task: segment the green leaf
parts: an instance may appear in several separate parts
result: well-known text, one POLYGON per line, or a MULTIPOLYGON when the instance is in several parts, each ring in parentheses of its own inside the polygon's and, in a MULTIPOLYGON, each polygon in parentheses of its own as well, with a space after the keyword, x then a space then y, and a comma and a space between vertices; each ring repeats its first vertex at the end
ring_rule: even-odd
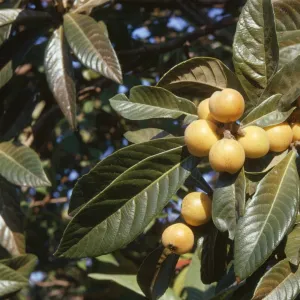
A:
POLYGON ((177 65, 167 72, 160 80, 157 85, 175 93, 190 94, 201 93, 207 95, 227 87, 234 88, 238 90, 242 89, 235 75, 218 59, 207 57, 196 57, 183 62, 177 65))
POLYGON ((300 44, 295 44, 297 45, 291 45, 280 49, 279 56, 279 69, 283 67, 284 65, 288 63, 299 55, 300 51, 300 44))
POLYGON ((295 101, 300 95, 300 82, 297 74, 300 72, 300 55, 288 63, 275 74, 266 88, 264 92, 261 97, 261 100, 264 100, 276 94, 281 94, 283 95, 280 101, 281 108, 285 110, 290 108, 291 103, 295 101))
POLYGON ((78 13, 87 12, 89 15, 93 8, 98 7, 104 5, 110 1, 108 0, 78 0, 74 1, 74 10, 71 12, 76 13, 78 13))
POLYGON ((0 245, 7 250, 10 255, 15 256, 25 254, 25 241, 23 223, 23 214, 20 208, 19 196, 17 192, 16 187, 7 181, 2 177, 0 177, 0 245))
POLYGON ((38 11, 31 10, 11 9, 0 9, 0 27, 12 24, 12 23, 17 24, 25 24, 29 22, 35 22, 46 20, 51 20, 51 16, 47 13, 38 11))
POLYGON ((2 264, 0 264, 0 297, 4 298, 10 296, 10 294, 14 293, 20 290, 28 284, 26 278, 12 269, 2 264))
POLYGON ((80 178, 76 184, 73 190, 69 208, 69 214, 73 216, 88 202, 93 198, 98 195, 116 179, 126 171, 143 160, 162 152, 172 146, 173 139, 171 139, 170 145, 166 139, 167 148, 161 146, 164 141, 154 140, 140 144, 132 145, 117 151, 112 155, 100 162, 87 174, 80 178))
POLYGON ((212 209, 212 215, 213 221, 218 230, 222 232, 229 231, 229 239, 234 239, 235 232, 238 220, 242 217, 244 213, 246 192, 246 180, 243 168, 238 174, 231 175, 227 173, 221 173, 218 180, 217 185, 215 189, 213 194, 212 209))
POLYGON ((119 262, 116 259, 113 254, 105 254, 107 255, 103 255, 95 258, 98 260, 98 261, 111 264, 117 266, 119 266, 119 262))
POLYGON ((197 119, 198 119, 196 108, 192 101, 179 97, 164 89, 159 87, 138 86, 131 89, 129 100, 124 94, 119 94, 109 100, 111 105, 122 117, 132 120, 145 120, 155 118, 171 118, 175 119, 183 115, 185 117, 184 122, 189 123, 197 119))
POLYGON ((212 283, 219 280, 224 274, 226 269, 227 243, 227 239, 228 235, 227 232, 223 233, 218 230, 213 224, 211 224, 207 234, 204 238, 201 254, 201 279, 203 283, 208 284, 212 283))
MULTIPOLYGON (((123 166, 126 162, 120 159, 120 151, 113 154, 108 158, 113 162, 109 166, 109 170, 100 166, 98 170, 100 175, 102 171, 110 173, 113 178, 102 192, 98 193, 79 211, 68 225, 65 231, 56 255, 63 257, 93 257, 108 253, 125 246, 139 235, 155 216, 160 213, 172 196, 179 188, 190 174, 191 170, 196 166, 199 160, 189 155, 184 145, 183 138, 172 138, 168 139, 161 139, 134 145, 127 151, 126 161, 133 159, 136 163, 136 157, 144 156, 139 152, 135 154, 135 147, 151 154, 125 170, 123 166), (119 176, 115 177, 113 169, 117 169, 119 176), (151 147, 151 143, 156 143, 156 148, 151 147), (120 166, 122 170, 120 175, 120 166)), ((94 182, 102 182, 94 176, 94 182)))
POLYGON ((299 269, 295 272, 287 259, 284 259, 271 268, 260 280, 256 288, 254 293, 253 300, 258 300, 262 299, 267 300, 279 300, 286 299, 290 300, 295 299, 300 292, 300 287, 299 283, 300 279, 300 271, 299 269))
POLYGON ((299 265, 300 261, 300 225, 298 224, 297 224, 289 235, 288 234, 287 241, 285 247, 285 252, 286 256, 291 263, 297 266, 299 265))
POLYGON ((210 186, 206 181, 203 176, 203 175, 199 169, 200 168, 196 168, 192 171, 191 176, 191 178, 195 183, 197 187, 201 189, 208 194, 212 194, 213 192, 212 188, 210 186))
POLYGON ((179 257, 178 255, 170 253, 163 246, 159 246, 147 256, 141 265, 138 272, 137 279, 139 285, 141 289, 148 299, 159 299, 166 291, 175 272, 175 267, 179 257))
POLYGON ((278 245, 294 222, 298 210, 299 194, 299 180, 295 160, 295 154, 292 150, 285 158, 264 177, 258 185, 254 196, 247 203, 245 214, 239 221, 236 232, 235 239, 235 251, 234 255, 235 273, 242 280, 246 278, 261 266, 271 254, 278 245))
POLYGON ((201 277, 199 273, 199 271, 201 267, 201 263, 199 258, 199 254, 197 252, 201 249, 197 249, 192 258, 191 262, 187 268, 188 268, 188 270, 185 278, 183 296, 182 298, 185 299, 194 300, 192 299, 199 300, 205 300, 209 299, 214 295, 216 283, 210 284, 205 284, 201 281, 201 277))
POLYGON ((11 25, 6 26, 0 27, 0 46, 9 38, 11 30, 11 25))
POLYGON ((241 122, 243 127, 254 125, 261 127, 266 127, 279 124, 285 121, 291 115, 295 108, 292 108, 287 111, 282 111, 278 110, 280 100, 283 96, 280 94, 276 94, 263 101, 263 102, 251 111, 241 122))
POLYGON ((4 0, 4 1, 0 3, 0 9, 12 8, 16 8, 19 7, 19 6, 21 2, 21 0, 4 0))
POLYGON ((248 107, 254 107, 259 104, 259 97, 266 87, 272 76, 276 72, 279 56, 279 52, 276 35, 273 8, 270 0, 248 0, 244 7, 240 16, 235 35, 233 46, 233 59, 236 73, 250 100, 248 107))
POLYGON ((87 275, 93 279, 103 281, 103 280, 107 281, 111 281, 115 282, 120 285, 131 290, 136 293, 141 295, 144 296, 144 294, 141 290, 138 284, 136 279, 136 275, 132 275, 114 274, 107 274, 95 273, 91 273, 87 275))
POLYGON ((32 254, 26 254, 22 255, 6 259, 1 259, 0 263, 5 265, 16 271, 20 274, 26 278, 28 278, 33 270, 34 270, 37 263, 37 256, 36 256, 32 254))
POLYGON ((45 71, 48 83, 51 90, 62 111, 69 123, 72 128, 76 130, 76 92, 71 58, 69 55, 68 48, 62 27, 58 28, 60 29, 55 30, 50 39, 45 51, 45 57, 44 61, 45 71))
POLYGON ((64 22, 63 24, 66 37, 71 48, 79 60, 87 67, 118 83, 122 83, 122 74, 118 59, 105 30, 95 20, 88 16, 73 13, 71 14, 64 14, 64 22))
POLYGON ((17 146, 11 142, 4 142, 0 144, 0 175, 4 177, 9 181, 15 184, 22 186, 30 186, 34 187, 41 186, 49 186, 51 185, 44 172, 41 163, 37 154, 31 149, 27 147, 23 146, 17 146))
POLYGON ((277 1, 273 0, 273 4, 276 21, 276 26, 278 41, 281 47, 283 46, 292 45, 300 42, 300 15, 299 0, 291 0, 287 1, 281 0, 277 1))
POLYGON ((130 142, 135 144, 144 142, 159 138, 174 137, 169 133, 167 132, 157 128, 144 128, 146 129, 142 129, 134 131, 127 131, 124 135, 125 138, 130 142))

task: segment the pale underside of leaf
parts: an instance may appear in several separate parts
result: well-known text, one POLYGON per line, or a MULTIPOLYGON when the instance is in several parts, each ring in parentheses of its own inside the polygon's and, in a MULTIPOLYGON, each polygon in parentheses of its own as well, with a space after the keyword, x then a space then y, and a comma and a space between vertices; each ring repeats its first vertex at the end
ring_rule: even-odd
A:
POLYGON ((273 9, 270 0, 249 0, 245 5, 239 19, 235 36, 233 47, 233 59, 237 76, 238 76, 250 100, 249 106, 254 107, 259 103, 258 101, 260 96, 277 68, 279 53, 276 35, 273 9))
POLYGON ((174 137, 171 134, 161 129, 155 128, 147 128, 138 130, 134 131, 127 131, 124 135, 124 136, 129 142, 134 143, 140 143, 148 141, 154 139, 170 137, 174 137))
POLYGON ((9 181, 15 184, 25 186, 49 186, 50 184, 43 170, 41 163, 37 154, 31 149, 27 147, 23 146, 17 146, 10 142, 4 142, 0 144, 0 174, 4 177, 9 181))
POLYGON ((8 25, 14 22, 14 21, 22 10, 20 9, 2 9, 4 10, 0 10, 0 27, 7 25, 8 25))
POLYGON ((235 237, 235 252, 234 256, 235 266, 235 273, 242 280, 246 278, 254 272, 271 254, 285 235, 293 223, 297 213, 299 198, 299 179, 295 162, 295 153, 291 153, 284 159, 266 175, 258 185, 255 193, 251 200, 248 201, 245 214, 239 221, 235 237))
POLYGON ((284 259, 271 268, 261 279, 258 284, 256 288, 254 293, 253 300, 259 300, 263 299, 268 300, 281 300, 285 299, 288 300, 292 300, 296 298, 300 291, 300 270, 293 271, 287 259, 284 259))
POLYGON ((71 58, 70 58, 67 46, 62 27, 58 28, 60 29, 55 30, 49 42, 45 51, 45 58, 44 65, 48 83, 51 90, 62 111, 69 123, 72 128, 76 130, 76 92, 71 58))
POLYGON ((56 255, 67 257, 76 257, 97 256, 111 252, 127 244, 139 235, 151 220, 158 214, 159 214, 170 198, 174 194, 196 165, 198 160, 190 156, 183 155, 182 150, 181 139, 169 139, 168 143, 174 143, 174 148, 156 155, 147 158, 130 168, 116 179, 98 195, 91 200, 80 210, 69 224, 65 232, 56 255), (120 193, 120 189, 124 190, 120 193))
POLYGON ((64 15, 64 28, 66 37, 71 48, 80 61, 86 66, 108 78, 112 79, 118 83, 122 83, 122 74, 120 65, 118 59, 105 30, 93 19, 89 16, 72 13, 64 15))

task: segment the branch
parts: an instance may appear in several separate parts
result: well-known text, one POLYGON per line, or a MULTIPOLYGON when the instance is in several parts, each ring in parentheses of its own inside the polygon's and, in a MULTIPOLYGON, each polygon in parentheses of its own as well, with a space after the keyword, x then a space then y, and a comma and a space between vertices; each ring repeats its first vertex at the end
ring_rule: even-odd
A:
POLYGON ((235 17, 234 19, 224 20, 220 22, 210 25, 205 25, 201 27, 190 33, 187 33, 179 37, 164 43, 156 44, 147 44, 141 47, 136 49, 119 51, 118 54, 119 56, 134 55, 132 56, 143 54, 154 54, 158 53, 162 54, 183 46, 187 42, 191 42, 201 37, 211 34, 217 30, 222 29, 225 27, 230 26, 236 24, 237 20, 235 17))

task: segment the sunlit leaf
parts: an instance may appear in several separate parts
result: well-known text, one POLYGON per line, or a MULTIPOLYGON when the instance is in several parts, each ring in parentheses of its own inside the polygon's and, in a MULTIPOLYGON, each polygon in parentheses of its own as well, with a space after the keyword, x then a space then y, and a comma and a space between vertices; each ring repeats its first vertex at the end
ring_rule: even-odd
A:
POLYGON ((74 2, 74 8, 73 13, 79 13, 86 12, 89 14, 93 8, 101 6, 109 2, 109 0, 77 0, 75 1, 74 2))
POLYGON ((290 300, 295 299, 300 292, 300 283, 299 285, 300 277, 300 270, 294 270, 287 259, 284 259, 271 268, 260 280, 256 288, 254 293, 253 300, 262 300, 260 299, 269 300, 279 300, 286 299, 290 300))
POLYGON ((266 127, 279 124, 285 121, 292 113, 295 108, 292 108, 287 111, 281 111, 278 109, 280 100, 283 96, 280 94, 276 94, 271 96, 256 107, 241 121, 243 127, 254 125, 261 127, 266 127))
POLYGON ((218 59, 207 57, 195 57, 197 58, 192 58, 177 65, 167 72, 158 83, 157 86, 163 87, 175 93, 185 94, 195 94, 199 93, 204 94, 210 94, 215 91, 228 87, 237 89, 241 91, 241 87, 235 75, 218 59))
POLYGON ((0 263, 5 265, 16 271, 23 276, 27 278, 29 277, 31 273, 34 269, 37 263, 37 258, 35 255, 31 254, 23 254, 25 255, 21 255, 14 257, 10 258, 1 260, 0 263))
POLYGON ((290 62, 290 61, 294 59, 299 55, 300 51, 300 44, 295 44, 297 45, 292 45, 285 47, 281 48, 279 54, 279 68, 281 68, 286 64, 290 62))
POLYGON ((72 13, 64 15, 64 23, 63 25, 66 37, 71 48, 79 60, 87 67, 118 83, 122 83, 122 73, 118 59, 105 30, 92 18, 86 15, 72 13))
POLYGON ((297 224, 289 235, 288 234, 287 241, 285 247, 285 252, 286 256, 291 263, 298 266, 300 262, 300 225, 298 224, 297 224))
POLYGON ((23 146, 17 146, 11 142, 4 142, 0 144, 0 174, 4 177, 9 181, 15 184, 23 186, 49 186, 50 183, 45 174, 38 156, 33 150, 27 147, 23 146))
POLYGON ((267 85, 277 68, 279 53, 277 42, 275 27, 274 16, 271 0, 248 0, 244 7, 239 19, 235 35, 233 47, 233 57, 236 73, 249 98, 248 107, 254 107, 259 104, 259 97, 267 85))
POLYGON ((144 128, 146 129, 142 129, 134 131, 127 131, 124 135, 124 136, 129 142, 134 143, 140 143, 148 141, 154 139, 162 138, 167 137, 173 137, 171 134, 163 130, 156 128, 144 128))
POLYGON ((11 294, 16 292, 20 290, 28 284, 27 279, 12 269, 0 263, 0 297, 3 297, 4 299, 11 294))
POLYGON ((110 103, 117 112, 125 118, 132 120, 144 120, 154 118, 177 118, 181 116, 185 116, 184 122, 188 123, 194 120, 198 119, 196 108, 192 101, 179 97, 164 89, 159 87, 138 86, 131 89, 129 100, 124 94, 117 95, 110 100, 110 103))
POLYGON ((23 224, 23 215, 21 211, 20 206, 19 196, 16 190, 16 187, 4 179, 5 178, 0 177, 0 245, 7 250, 9 254, 13 256, 20 255, 25 253, 25 241, 23 224))
POLYGON ((238 220, 244 213, 245 202, 246 192, 246 181, 245 177, 244 170, 242 170, 237 174, 231 175, 227 173, 220 174, 217 184, 213 194, 212 209, 212 215, 213 221, 215 225, 221 232, 228 231, 229 233, 229 238, 233 240, 238 220))
POLYGON ((69 55, 68 48, 63 31, 63 27, 59 27, 52 35, 46 48, 45 53, 44 65, 48 83, 51 90, 62 111, 69 123, 74 130, 76 127, 76 92, 71 58, 69 55))
POLYGON ((99 176, 95 173, 86 176, 93 176, 92 180, 98 184, 103 171, 115 179, 109 179, 106 188, 101 192, 94 195, 87 204, 83 206, 68 225, 65 231, 56 255, 63 257, 93 257, 109 253, 126 245, 139 235, 155 216, 159 214, 172 196, 190 174, 191 170, 197 165, 198 160, 188 154, 182 138, 167 138, 135 145, 127 149, 127 157, 124 161, 120 159, 120 152, 116 152, 109 157, 112 161, 108 169, 99 165, 98 172, 99 176), (124 171, 124 162, 132 159, 136 162, 136 158, 144 155, 139 152, 135 153, 135 147, 151 154, 146 159, 145 157, 124 171), (114 176, 113 169, 117 170, 118 176, 114 176), (151 143, 156 143, 156 147, 151 147, 151 143))
POLYGON ((298 210, 299 194, 299 180, 295 160, 295 153, 292 151, 275 167, 261 180, 252 199, 247 202, 246 210, 244 216, 239 220, 235 237, 235 245, 234 262, 236 275, 242 280, 246 278, 254 272, 257 268, 263 264, 280 242, 294 222, 298 210))

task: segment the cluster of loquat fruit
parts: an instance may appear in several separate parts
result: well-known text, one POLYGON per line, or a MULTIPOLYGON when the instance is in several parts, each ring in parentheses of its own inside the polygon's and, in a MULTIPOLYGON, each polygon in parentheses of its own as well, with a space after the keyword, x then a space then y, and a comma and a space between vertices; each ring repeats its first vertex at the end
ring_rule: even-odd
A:
MULTIPOLYGON (((237 91, 233 89, 227 88, 220 91, 214 92, 211 97, 200 102, 198 109, 198 114, 199 120, 195 121, 188 125, 185 131, 185 142, 189 152, 196 157, 201 157, 208 156, 212 169, 218 172, 226 172, 233 174, 239 171, 243 166, 246 158, 250 158, 254 159, 264 157, 269 151, 278 152, 282 152, 289 148, 292 142, 300 141, 300 109, 291 115, 290 124, 287 122, 263 128, 251 125, 241 129, 237 126, 237 130, 233 130, 236 122, 244 113, 245 105, 243 96, 237 91)), ((191 192, 183 199, 182 204, 181 214, 186 223, 191 226, 199 226, 205 224, 211 219, 211 209, 212 205, 210 197, 206 194, 202 192, 191 192)), ((182 254, 189 252, 194 247, 194 235, 192 230, 186 225, 182 223, 176 223, 166 228, 162 235, 162 242, 163 246, 173 253, 182 254)), ((300 97, 296 106, 300 107, 300 97)))

